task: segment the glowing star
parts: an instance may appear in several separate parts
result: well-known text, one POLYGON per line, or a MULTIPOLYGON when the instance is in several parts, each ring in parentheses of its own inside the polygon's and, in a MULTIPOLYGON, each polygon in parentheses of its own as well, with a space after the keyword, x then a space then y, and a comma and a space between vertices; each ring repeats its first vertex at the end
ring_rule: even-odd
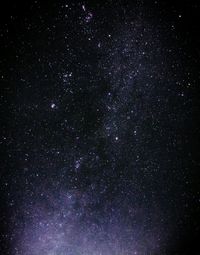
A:
POLYGON ((55 109, 56 107, 55 103, 52 103, 51 106, 52 109, 55 109))
POLYGON ((86 11, 85 5, 82 5, 83 12, 84 11, 86 11))

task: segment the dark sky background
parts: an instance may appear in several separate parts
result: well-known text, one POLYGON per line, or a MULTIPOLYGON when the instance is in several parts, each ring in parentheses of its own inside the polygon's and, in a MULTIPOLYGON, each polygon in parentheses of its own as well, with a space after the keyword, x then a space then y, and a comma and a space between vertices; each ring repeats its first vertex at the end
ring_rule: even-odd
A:
POLYGON ((1 116, 0 224, 1 228, 0 243, 1 254, 18 255, 183 255, 199 255, 200 213, 199 142, 200 137, 199 124, 199 80, 200 52, 199 19, 200 5, 198 1, 107 1, 44 1, 30 1, 7 1, 1 4, 0 13, 0 70, 1 92, 0 104, 1 116))

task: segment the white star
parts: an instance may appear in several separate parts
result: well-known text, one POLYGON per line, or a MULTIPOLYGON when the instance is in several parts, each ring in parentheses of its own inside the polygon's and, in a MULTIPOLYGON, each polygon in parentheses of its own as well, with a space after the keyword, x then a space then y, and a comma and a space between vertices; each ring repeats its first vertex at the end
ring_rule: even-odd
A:
POLYGON ((52 103, 51 106, 52 109, 55 109, 56 107, 55 103, 52 103))
POLYGON ((86 11, 86 9, 85 5, 82 5, 83 12, 84 11, 86 11))

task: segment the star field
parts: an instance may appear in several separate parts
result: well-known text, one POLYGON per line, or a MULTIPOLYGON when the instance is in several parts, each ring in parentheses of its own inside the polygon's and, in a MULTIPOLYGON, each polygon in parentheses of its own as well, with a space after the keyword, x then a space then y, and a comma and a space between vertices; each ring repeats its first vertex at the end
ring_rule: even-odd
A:
POLYGON ((153 255, 183 254, 180 245, 185 241, 188 249, 191 243, 186 234, 193 230, 195 253, 184 254, 200 254, 195 242, 199 229, 198 218, 200 197, 197 170, 199 164, 197 152, 199 133, 197 122, 198 110, 198 67, 197 48, 191 46, 196 40, 189 28, 181 29, 187 21, 186 11, 189 7, 195 15, 198 4, 191 4, 182 8, 164 1, 50 1, 48 6, 37 0, 18 6, 12 4, 8 22, 4 22, 1 27, 1 37, 3 41, 0 73, 3 89, 1 104, 3 120, 1 142, 5 154, 1 172, 2 215, 1 219, 4 254, 23 255, 153 255))

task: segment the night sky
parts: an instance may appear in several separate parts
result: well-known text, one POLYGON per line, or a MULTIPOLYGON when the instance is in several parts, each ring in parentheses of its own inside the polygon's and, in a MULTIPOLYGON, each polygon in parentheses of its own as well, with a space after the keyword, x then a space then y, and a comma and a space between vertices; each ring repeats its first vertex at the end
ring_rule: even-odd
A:
POLYGON ((200 143, 199 116, 200 46, 199 23, 200 3, 196 1, 162 1, 158 0, 130 1, 111 0, 101 1, 67 1, 57 0, 45 2, 29 0, 25 1, 8 1, 0 6, 0 72, 1 92, 0 105, 1 117, 0 224, 1 229, 0 242, 2 255, 185 255, 200 255, 200 228, 200 159, 199 147, 200 143))

